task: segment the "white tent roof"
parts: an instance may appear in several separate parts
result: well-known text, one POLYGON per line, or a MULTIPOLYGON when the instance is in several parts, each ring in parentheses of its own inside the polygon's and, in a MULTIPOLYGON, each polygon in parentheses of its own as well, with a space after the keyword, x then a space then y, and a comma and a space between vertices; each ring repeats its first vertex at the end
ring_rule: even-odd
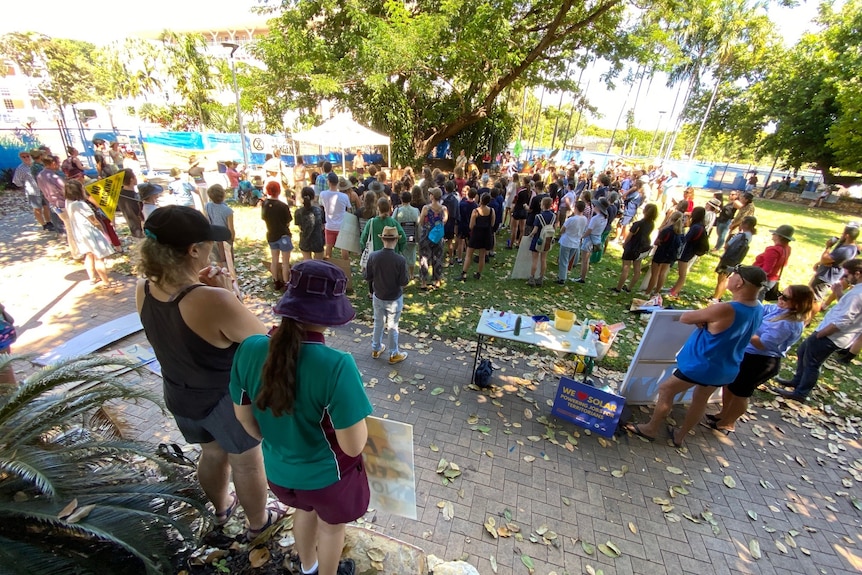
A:
POLYGON ((312 129, 302 132, 293 134, 294 141, 313 144, 332 149, 348 150, 368 146, 390 146, 390 140, 388 136, 375 132, 361 125, 346 114, 341 114, 312 129))

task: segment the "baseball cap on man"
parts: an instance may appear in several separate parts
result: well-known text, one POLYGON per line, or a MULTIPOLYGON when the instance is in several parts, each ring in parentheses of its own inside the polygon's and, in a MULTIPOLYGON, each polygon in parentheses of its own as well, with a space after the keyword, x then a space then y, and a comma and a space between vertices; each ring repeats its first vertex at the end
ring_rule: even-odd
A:
POLYGON ((232 238, 230 231, 227 227, 211 225, 203 214, 193 208, 185 206, 172 205, 156 209, 146 220, 144 230, 146 237, 165 245, 182 248, 204 241, 228 241, 232 238))
POLYGON ((739 265, 734 268, 734 272, 740 276, 745 281, 759 287, 764 287, 767 282, 767 275, 765 271, 759 267, 739 265))

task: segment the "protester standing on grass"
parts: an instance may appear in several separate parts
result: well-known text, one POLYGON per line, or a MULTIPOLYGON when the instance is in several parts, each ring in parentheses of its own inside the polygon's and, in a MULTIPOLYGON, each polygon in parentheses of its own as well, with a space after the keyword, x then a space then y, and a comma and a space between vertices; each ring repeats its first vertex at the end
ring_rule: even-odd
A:
MULTIPOLYGON (((345 213, 350 209, 351 205, 349 196, 338 189, 339 177, 331 171, 325 176, 325 181, 328 188, 320 193, 319 200, 325 215, 325 240, 324 259, 330 258, 343 222, 345 213)), ((342 249, 342 259, 348 259, 348 252, 342 249)))
POLYGON ((486 262, 486 254, 492 250, 494 244, 493 225, 496 218, 496 211, 490 207, 491 197, 490 193, 484 193, 481 197, 479 206, 472 211, 468 226, 470 233, 467 250, 463 264, 460 280, 466 281, 467 273, 472 262, 474 252, 478 250, 478 271, 473 275, 476 280, 480 279, 486 262))
POLYGON ((809 283, 810 287, 814 290, 815 298, 814 313, 819 313, 823 301, 828 295, 832 285, 839 281, 845 275, 842 267, 844 263, 853 259, 858 253, 856 242, 859 235, 859 226, 848 225, 844 229, 840 238, 834 236, 828 240, 818 262, 814 266, 815 274, 809 283))
POLYGON ((862 278, 862 259, 851 259, 843 264, 844 276, 851 287, 836 304, 829 308, 824 317, 813 333, 804 340, 797 350, 797 366, 794 376, 790 379, 776 378, 776 382, 791 389, 775 388, 777 394, 799 402, 805 402, 817 383, 820 373, 820 368, 833 352, 850 347, 862 333, 862 289, 858 286, 862 278))
POLYGON ((756 231, 757 220, 753 217, 747 217, 742 220, 739 233, 735 234, 727 244, 724 252, 720 259, 715 271, 717 272, 717 283, 711 302, 720 302, 727 287, 728 278, 733 268, 742 263, 749 250, 751 240, 756 231))
MULTIPOLYGON (((711 251, 714 253, 720 252, 724 246, 727 238, 729 229, 738 208, 738 192, 732 190, 729 194, 728 202, 721 205, 715 221, 715 227, 717 236, 715 245, 711 251)), ((721 195, 718 192, 716 196, 721 195)))
POLYGON ((680 211, 675 211, 667 218, 667 225, 660 230, 654 243, 656 247, 651 264, 649 283, 646 290, 648 298, 659 294, 666 279, 670 266, 677 260, 683 240, 683 223, 684 213, 680 211))
POLYGON ((707 232, 704 225, 704 221, 706 210, 702 207, 697 207, 692 209, 690 217, 690 225, 689 230, 684 237, 684 245, 680 255, 677 261, 678 269, 678 279, 670 290, 669 295, 672 297, 678 297, 685 285, 688 272, 690 268, 696 260, 697 256, 705 254, 709 250, 707 232))
POLYGON ((421 207, 417 207, 412 204, 414 200, 421 201, 422 193, 421 188, 417 185, 413 185, 412 191, 404 191, 401 195, 401 204, 394 210, 393 217, 401 227, 404 233, 406 241, 401 252, 407 262, 409 278, 413 278, 417 259, 418 237, 419 230, 418 227, 419 216, 421 207))
POLYGON ((577 283, 585 283, 586 278, 590 265, 590 258, 593 252, 601 249, 602 245, 602 234, 608 222, 608 214, 609 204, 607 198, 602 197, 593 202, 592 206, 593 212, 590 218, 582 239, 580 249, 581 249, 580 276, 574 281, 577 283))
POLYGON ((746 412, 750 398, 757 387, 765 383, 779 373, 781 361, 791 346, 798 341, 806 324, 810 320, 813 302, 813 292, 810 287, 803 285, 790 285, 782 291, 776 304, 767 304, 763 306, 763 321, 745 349, 739 373, 732 383, 722 389, 722 410, 715 415, 707 414, 705 422, 706 426, 726 434, 734 431, 736 420, 746 412))
POLYGON ((324 217, 322 209, 314 204, 315 198, 314 188, 305 185, 301 190, 302 205, 295 212, 295 219, 300 231, 299 247, 304 260, 315 259, 324 259, 324 217))
POLYGON ((399 330, 398 326, 403 306, 403 287, 410 282, 405 258, 396 252, 395 248, 401 237, 397 228, 393 226, 385 226, 379 236, 383 245, 381 249, 370 254, 363 276, 368 281, 373 295, 374 322, 372 340, 372 357, 377 360, 388 347, 381 342, 384 329, 388 331, 389 364, 397 364, 407 359, 407 352, 400 351, 398 344, 399 330))
POLYGON ((353 575, 356 569, 352 559, 340 560, 344 546, 345 524, 365 515, 370 498, 370 489, 361 453, 367 442, 366 417, 373 413, 359 371, 351 354, 326 346, 324 336, 326 328, 345 325, 356 316, 346 294, 347 279, 341 270, 329 262, 310 260, 297 263, 286 293, 272 311, 283 319, 272 336, 254 335, 244 340, 237 350, 230 378, 230 392, 237 418, 249 435, 263 441, 263 459, 270 488, 283 504, 295 508, 293 532, 303 574, 353 575))
POLYGON ((777 284, 784 268, 788 263, 791 252, 790 243, 793 239, 795 229, 789 225, 781 225, 776 229, 771 231, 773 244, 769 246, 760 254, 756 256, 753 265, 762 268, 767 274, 768 281, 766 288, 761 294, 761 301, 768 290, 777 284))
POLYGON ((437 225, 444 227, 449 218, 448 210, 440 202, 442 194, 440 188, 430 188, 431 203, 425 206, 420 213, 420 222, 421 230, 419 247, 420 261, 420 288, 426 291, 430 287, 439 288, 443 271, 443 232, 438 239, 436 229, 437 225), (430 285, 428 284, 430 267, 430 285))
POLYGON ((740 266, 733 272, 728 286, 733 295, 733 302, 712 304, 704 309, 684 312, 679 319, 680 323, 697 326, 677 355, 677 367, 672 374, 660 384, 656 404, 650 420, 645 424, 627 424, 626 430, 653 442, 665 427, 669 438, 677 448, 682 447, 688 433, 703 418, 708 399, 717 388, 730 384, 737 377, 746 346, 762 322, 762 307, 756 297, 766 281, 766 276, 762 269, 751 266, 740 266), (678 429, 666 423, 676 397, 694 387, 694 391, 682 425, 678 429))
POLYGON ((117 206, 124 218, 129 228, 131 236, 137 239, 144 238, 143 227, 143 223, 142 204, 137 189, 137 177, 133 170, 129 169, 123 169, 123 181, 117 206))
POLYGON ((567 278, 569 268, 579 263, 581 241, 588 224, 587 218, 583 214, 585 205, 583 201, 577 200, 570 211, 570 215, 562 225, 559 240, 560 248, 557 284, 564 285, 567 278))
POLYGON ((281 187, 277 181, 271 181, 266 183, 266 192, 268 196, 261 206, 261 218, 266 222, 266 239, 270 249, 271 259, 270 269, 273 281, 274 289, 278 291, 284 291, 290 276, 290 255, 293 249, 291 233, 289 226, 292 220, 292 216, 288 205, 278 199, 281 192, 281 187), (281 265, 278 264, 281 258, 281 265))
POLYGON ((546 272, 547 262, 547 255, 553 243, 553 236, 542 238, 542 231, 545 226, 553 226, 555 221, 555 215, 551 209, 552 201, 550 197, 545 195, 539 205, 540 211, 535 216, 530 235, 531 266, 530 277, 527 282, 528 286, 541 287, 546 272))
POLYGON ((631 292, 640 280, 642 260, 647 256, 652 244, 651 235, 655 226, 655 222, 658 216, 658 209, 655 204, 650 203, 644 207, 642 219, 631 225, 625 243, 623 244, 622 267, 617 286, 610 289, 618 293, 622 291, 631 292), (634 273, 628 286, 626 286, 626 282, 630 268, 633 268, 634 273))
MULTIPOLYGON (((233 250, 233 245, 236 235, 234 225, 234 211, 225 202, 227 193, 221 184, 214 184, 207 189, 207 195, 210 201, 205 206, 205 212, 208 219, 212 225, 227 227, 231 234, 231 240, 227 243, 230 249, 230 264, 229 269, 234 269, 233 250)), ((217 254, 218 264, 223 267, 228 264, 228 254, 222 242, 217 242, 214 249, 217 254)))
POLYGON ((259 440, 246 433, 235 415, 228 390, 231 368, 238 345, 249 336, 266 333, 266 326, 241 304, 232 290, 232 281, 226 270, 209 265, 214 241, 226 241, 231 237, 228 229, 210 225, 205 216, 191 207, 169 206, 155 210, 145 223, 145 239, 140 245, 140 271, 145 279, 139 280, 136 289, 136 304, 144 330, 162 369, 165 405, 173 415, 186 442, 201 444, 201 453, 197 469, 198 482, 213 505, 216 525, 225 525, 241 503, 249 524, 246 536, 253 539, 279 518, 277 512, 266 510, 267 489, 259 440), (227 488, 232 473, 236 494, 231 494, 227 488))
POLYGON ((728 231, 731 235, 736 230, 740 228, 743 220, 748 217, 754 217, 755 215, 754 195, 749 192, 744 192, 735 203, 738 208, 730 224, 728 231))

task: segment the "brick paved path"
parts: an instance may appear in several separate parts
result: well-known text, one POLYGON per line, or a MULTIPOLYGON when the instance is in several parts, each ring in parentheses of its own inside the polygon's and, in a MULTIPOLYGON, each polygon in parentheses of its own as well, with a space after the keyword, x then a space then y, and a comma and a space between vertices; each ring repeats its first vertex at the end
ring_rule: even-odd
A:
MULTIPOLYGON (((328 335, 329 345, 353 352, 366 380, 376 414, 414 425, 418 521, 373 512, 366 516, 380 531, 414 544, 444 559, 465 558, 483 574, 493 573, 492 556, 499 574, 528 573, 521 556, 534 563, 536 574, 577 574, 600 569, 606 574, 855 573, 862 571, 862 513, 852 503, 862 496, 862 448, 855 424, 802 407, 755 409, 729 438, 699 427, 687 440, 688 448, 679 451, 663 440, 651 444, 628 436, 605 444, 548 415, 558 380, 545 358, 532 358, 498 347, 495 394, 483 394, 468 388, 473 342, 421 340, 409 334, 401 335, 410 359, 394 368, 370 357, 370 326, 351 324, 328 335), (441 456, 461 467, 463 475, 445 487, 435 469, 441 456), (516 536, 494 539, 482 525, 491 516, 498 527, 509 523, 516 536), (610 541, 622 552, 614 559, 593 548, 610 541), (445 502, 452 502, 455 516, 446 521, 440 507, 445 502), (759 543, 761 559, 753 558, 750 541, 759 543), (725 475, 733 479, 736 488, 726 486, 725 475), (485 434, 476 425, 490 428, 485 434)), ((91 291, 82 268, 61 257, 63 245, 32 225, 31 216, 23 213, 0 217, 0 297, 23 329, 16 351, 43 352, 65 339, 134 310, 132 278, 122 278, 125 286, 115 292, 91 291)), ((182 440, 171 420, 154 407, 120 405, 133 436, 149 441, 182 440)), ((159 391, 160 381, 145 373, 138 383, 159 391)), ((268 324, 267 302, 248 302, 268 324)), ((141 332, 117 344, 147 343, 141 332)), ((601 374, 613 381, 621 374, 601 374)))

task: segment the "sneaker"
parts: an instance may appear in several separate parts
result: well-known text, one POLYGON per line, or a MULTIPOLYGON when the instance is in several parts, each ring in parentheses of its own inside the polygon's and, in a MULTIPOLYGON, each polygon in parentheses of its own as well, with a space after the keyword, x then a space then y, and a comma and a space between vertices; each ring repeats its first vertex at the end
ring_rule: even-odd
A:
POLYGON ((535 281, 534 286, 537 287, 542 287, 543 283, 543 278, 537 278, 535 281))
POLYGON ((611 287, 610 290, 613 292, 618 294, 621 293, 621 289, 619 289, 615 287, 611 287))
POLYGON ((577 278, 579 279, 573 280, 577 283, 585 284, 586 283, 584 279, 580 278, 577 278))
POLYGON ((400 352, 390 355, 389 360, 389 364, 395 364, 403 362, 408 356, 408 352, 400 352))
POLYGON ((376 351, 372 350, 372 358, 374 359, 378 359, 382 354, 385 350, 386 348, 385 344, 381 344, 381 348, 380 349, 376 351))
POLYGON ((561 279, 557 279, 556 282, 559 285, 565 285, 565 280, 561 279))
POLYGON ((532 276, 527 280, 526 285, 531 286, 535 286, 535 280, 532 276))
POLYGON ((631 291, 629 287, 624 285, 621 289, 625 292, 628 293, 631 291))

